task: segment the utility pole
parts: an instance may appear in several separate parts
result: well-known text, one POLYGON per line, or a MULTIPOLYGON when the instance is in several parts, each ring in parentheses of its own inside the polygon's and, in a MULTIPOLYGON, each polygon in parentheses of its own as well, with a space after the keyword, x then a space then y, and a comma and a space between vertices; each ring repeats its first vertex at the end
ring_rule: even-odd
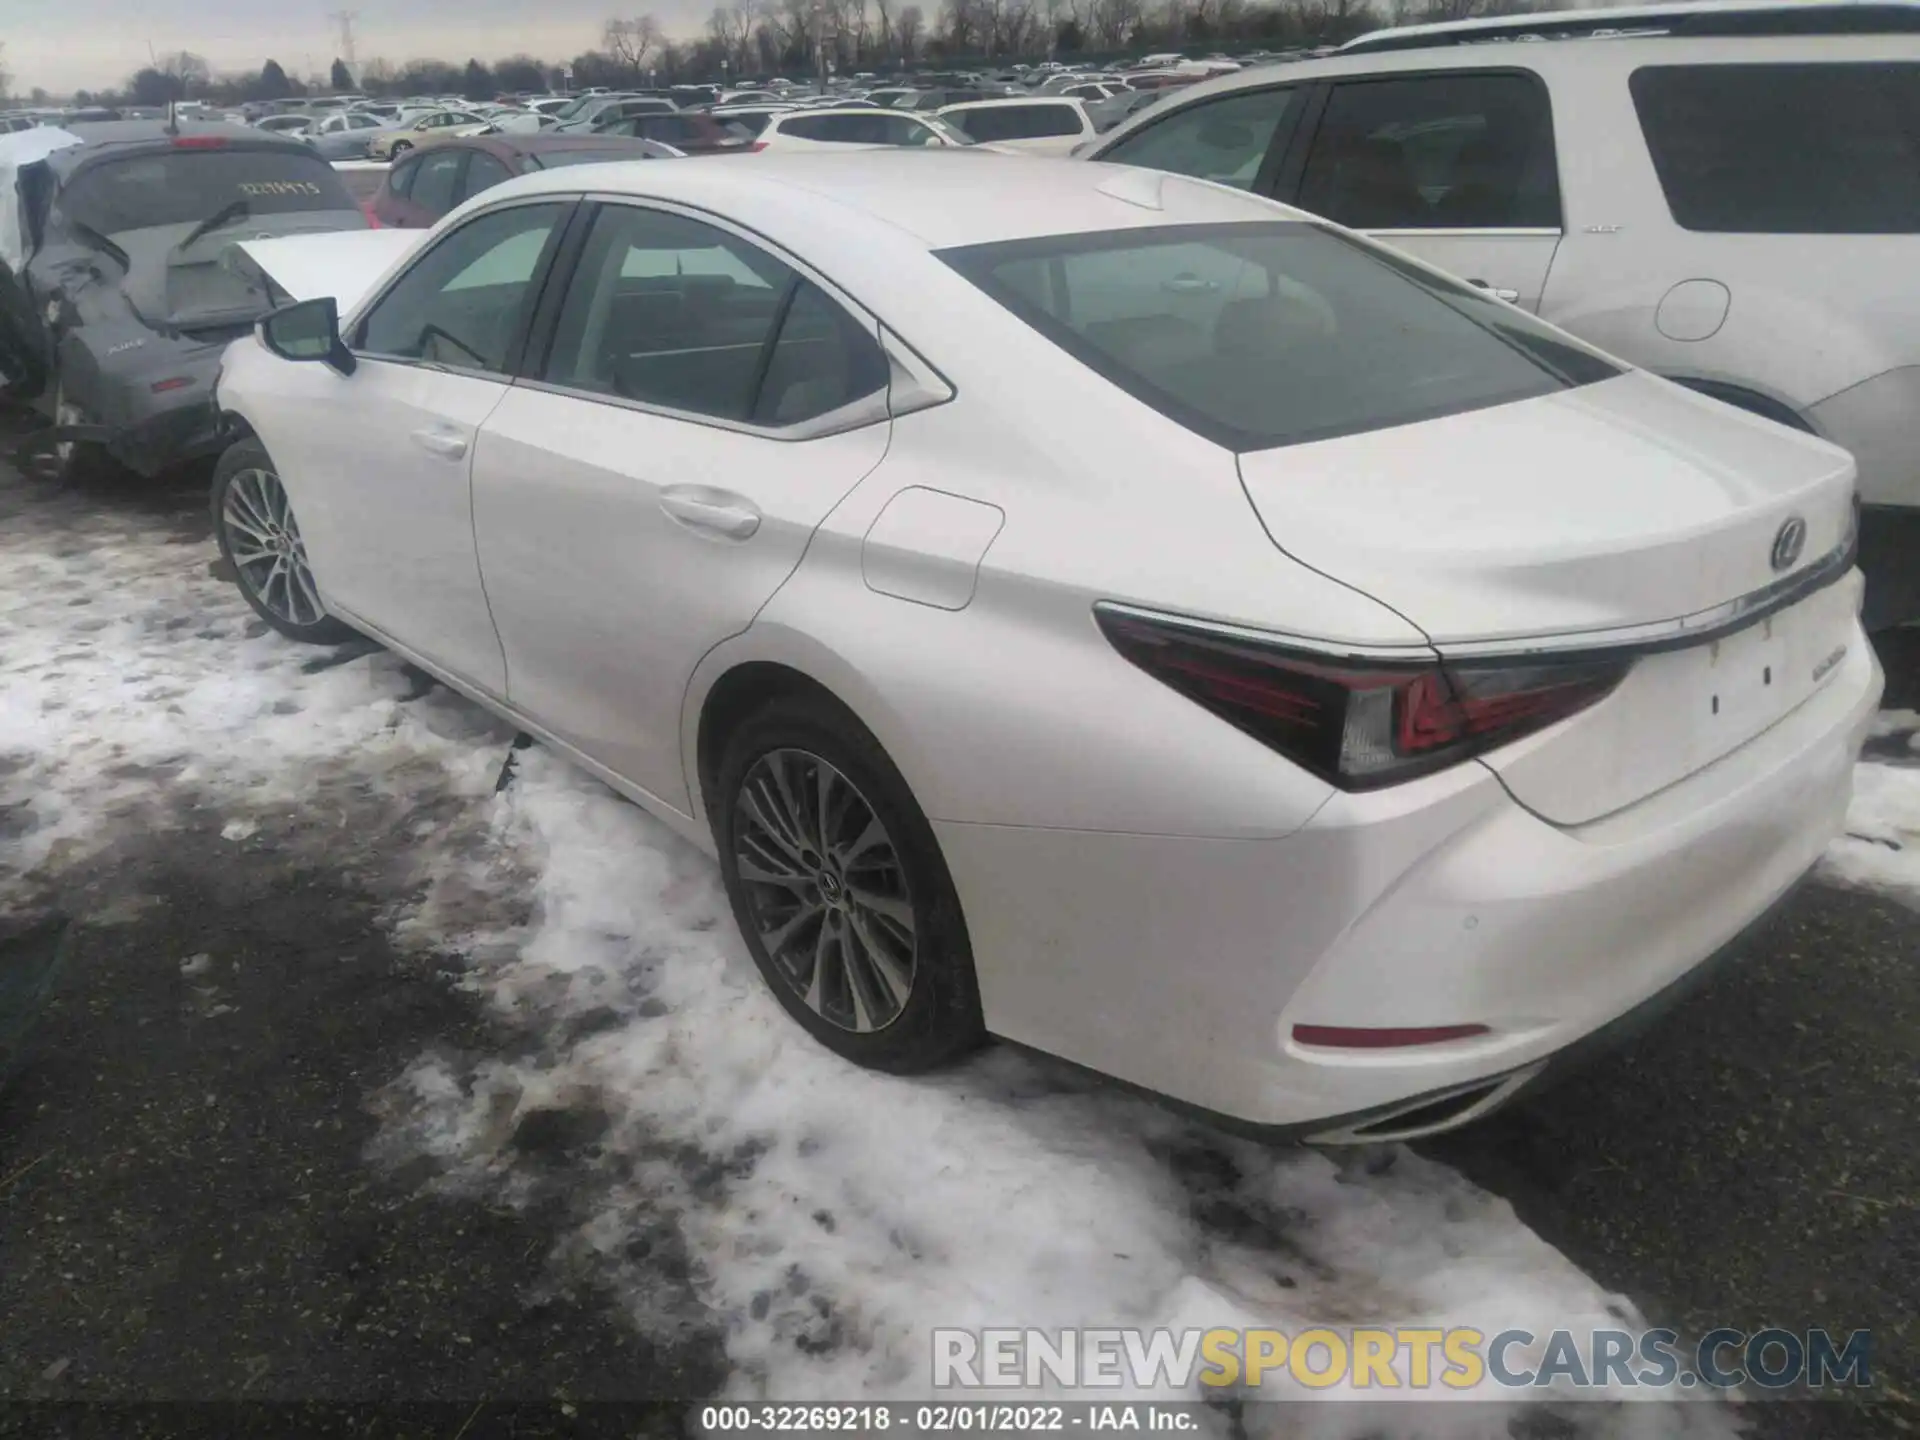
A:
POLYGON ((342 10, 330 13, 328 18, 333 21, 338 29, 340 57, 351 73, 356 62, 354 24, 359 17, 359 11, 342 10))

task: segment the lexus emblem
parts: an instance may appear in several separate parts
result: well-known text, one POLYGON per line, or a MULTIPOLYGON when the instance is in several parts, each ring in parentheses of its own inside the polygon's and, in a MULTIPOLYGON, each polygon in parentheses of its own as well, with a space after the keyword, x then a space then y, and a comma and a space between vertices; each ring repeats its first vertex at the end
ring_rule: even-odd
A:
POLYGON ((1782 524, 1773 541, 1770 556, 1771 567, 1776 572, 1783 572, 1791 568, 1801 556, 1806 539, 1807 527, 1805 520, 1797 515, 1791 517, 1782 524))

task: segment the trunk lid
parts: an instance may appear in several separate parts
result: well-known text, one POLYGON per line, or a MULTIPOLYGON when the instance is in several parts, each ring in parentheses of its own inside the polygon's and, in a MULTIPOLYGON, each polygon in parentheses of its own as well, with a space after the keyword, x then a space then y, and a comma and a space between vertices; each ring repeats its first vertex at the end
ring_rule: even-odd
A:
MULTIPOLYGON (((1853 463, 1844 452, 1637 372, 1563 392, 1410 426, 1239 456, 1246 493, 1275 542, 1295 558, 1376 597, 1424 630, 1445 659, 1503 642, 1549 637, 1556 653, 1607 643, 1609 633, 1697 616, 1791 580, 1847 542, 1853 524, 1853 463), (1776 546, 1790 526, 1802 537, 1792 561, 1778 566, 1776 546)), ((1855 632, 1851 585, 1842 585, 1716 642, 1647 655, 1600 704, 1486 758, 1521 802, 1557 824, 1583 823, 1632 803, 1684 777, 1771 726, 1835 672, 1828 660, 1855 632)))
MULTIPOLYGON (((124 287, 127 299, 145 323, 157 329, 176 331, 196 340, 223 340, 243 333, 282 301, 255 267, 228 263, 227 257, 234 245, 234 228, 261 238, 262 222, 243 218, 182 245, 195 227, 188 225, 154 227, 111 237, 127 255, 128 271, 124 287)), ((335 234, 342 217, 314 217, 305 224, 268 226, 278 236, 335 234)))
POLYGON ((423 230, 383 228, 237 242, 228 263, 269 280, 277 293, 293 301, 333 296, 343 319, 394 266, 420 246, 428 232, 423 230))

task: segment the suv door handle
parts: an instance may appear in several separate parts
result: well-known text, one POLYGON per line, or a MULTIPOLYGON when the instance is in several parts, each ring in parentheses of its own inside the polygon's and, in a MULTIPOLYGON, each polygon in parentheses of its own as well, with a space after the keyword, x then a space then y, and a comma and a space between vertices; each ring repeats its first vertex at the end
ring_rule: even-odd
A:
POLYGON ((702 486, 676 484, 661 492, 658 504, 666 515, 691 529, 734 540, 747 540, 758 530, 762 513, 749 501, 734 493, 702 486))
POLYGON ((447 460, 459 460, 466 456, 469 446, 468 438, 448 427, 430 427, 413 431, 410 436, 414 443, 431 454, 447 460))
POLYGON ((1469 284, 1484 291, 1499 300, 1510 303, 1517 303, 1520 297, 1518 289, 1492 286, 1487 280, 1475 278, 1467 280, 1469 284))

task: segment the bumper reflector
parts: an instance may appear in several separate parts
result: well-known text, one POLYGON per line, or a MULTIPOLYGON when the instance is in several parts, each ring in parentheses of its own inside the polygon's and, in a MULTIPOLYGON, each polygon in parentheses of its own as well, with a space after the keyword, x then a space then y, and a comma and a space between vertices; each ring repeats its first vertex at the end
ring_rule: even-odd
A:
POLYGON ((1373 1049, 1428 1045, 1491 1033, 1486 1025, 1475 1023, 1428 1027, 1377 1028, 1312 1025, 1295 1025, 1292 1030, 1293 1039, 1301 1044, 1335 1048, 1373 1049))
POLYGON ((194 383, 192 377, 180 376, 153 382, 150 386, 150 390, 154 393, 164 393, 189 387, 194 383))

